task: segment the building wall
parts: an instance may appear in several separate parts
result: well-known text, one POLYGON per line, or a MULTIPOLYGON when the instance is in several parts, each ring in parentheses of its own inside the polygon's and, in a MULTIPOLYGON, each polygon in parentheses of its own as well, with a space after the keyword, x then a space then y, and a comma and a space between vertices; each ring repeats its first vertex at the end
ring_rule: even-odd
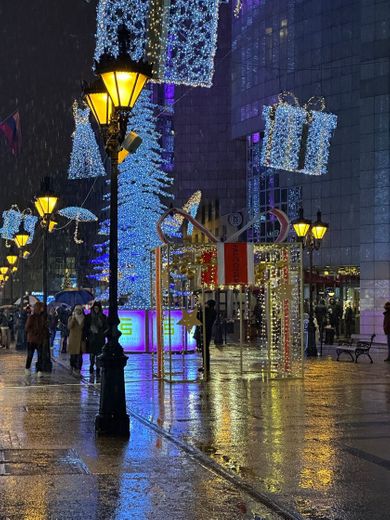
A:
POLYGON ((338 125, 331 143, 328 174, 319 177, 283 172, 278 172, 280 188, 300 187, 306 217, 314 218, 318 207, 322 210, 323 220, 329 223, 330 227, 320 251, 315 254, 314 263, 320 266, 361 265, 361 333, 376 332, 383 341, 381 325, 383 302, 390 299, 389 275, 390 237, 389 218, 389 90, 390 6, 388 2, 372 0, 282 0, 275 2, 268 0, 253 0, 244 3, 240 17, 233 21, 232 60, 232 135, 237 139, 263 130, 264 126, 261 116, 262 105, 276 102, 276 95, 283 90, 292 91, 302 103, 312 96, 325 96, 326 110, 338 115, 338 125))
POLYGON ((389 72, 390 60, 389 56, 390 42, 390 2, 362 1, 360 8, 361 23, 360 30, 360 64, 359 143, 360 199, 360 257, 361 279, 361 332, 382 334, 383 304, 390 299, 390 131, 389 127, 390 115, 389 107, 390 101, 390 76, 389 72))
POLYGON ((217 55, 215 61, 215 73, 213 85, 210 89, 204 88, 175 87, 174 121, 174 182, 173 191, 176 204, 182 205, 195 190, 201 190, 205 204, 219 199, 220 214, 235 211, 245 206, 245 140, 232 141, 230 133, 231 124, 230 117, 230 83, 229 79, 231 74, 230 49, 231 16, 229 5, 221 4, 217 55))

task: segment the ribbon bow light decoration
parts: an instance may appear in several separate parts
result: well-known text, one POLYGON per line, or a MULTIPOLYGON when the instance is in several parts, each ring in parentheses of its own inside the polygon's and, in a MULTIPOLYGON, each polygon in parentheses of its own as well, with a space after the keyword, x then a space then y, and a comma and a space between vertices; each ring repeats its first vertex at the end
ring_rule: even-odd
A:
POLYGON ((269 106, 264 106, 262 115, 265 121, 264 137, 261 155, 261 164, 266 167, 313 175, 321 175, 327 173, 330 141, 333 132, 337 125, 337 116, 333 114, 324 112, 325 106, 325 100, 321 97, 312 97, 301 107, 295 94, 288 92, 279 93, 277 104, 269 106))

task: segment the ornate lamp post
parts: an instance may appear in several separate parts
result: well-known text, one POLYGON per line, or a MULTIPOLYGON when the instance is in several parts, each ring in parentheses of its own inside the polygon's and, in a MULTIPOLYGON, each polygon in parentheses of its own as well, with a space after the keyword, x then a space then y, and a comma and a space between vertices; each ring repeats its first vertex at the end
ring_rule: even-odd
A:
POLYGON ((84 87, 84 99, 99 125, 107 153, 111 160, 110 193, 109 273, 109 328, 108 341, 101 356, 102 375, 99 413, 96 418, 95 425, 96 432, 102 434, 129 436, 129 418, 126 412, 124 369, 127 359, 119 342, 120 333, 118 329, 119 324, 117 287, 118 283, 118 158, 126 133, 128 117, 142 90, 151 75, 151 66, 143 61, 136 62, 130 59, 127 50, 130 34, 122 27, 118 33, 119 41, 119 53, 118 58, 105 54, 96 65, 96 73, 101 77, 91 85, 84 87))
POLYGON ((313 275, 313 252, 320 248, 322 239, 323 239, 330 225, 322 222, 321 217, 321 211, 317 211, 317 220, 314 222, 304 218, 303 208, 300 208, 299 218, 292 222, 296 234, 298 238, 303 244, 303 248, 307 250, 309 254, 309 312, 308 335, 308 341, 307 356, 317 356, 317 351, 315 335, 316 328, 314 324, 313 301, 313 289, 312 285, 313 275))
POLYGON ((9 303, 13 304, 13 277, 14 273, 18 270, 16 264, 18 260, 18 255, 16 255, 14 251, 11 250, 10 253, 6 257, 10 272, 10 298, 11 302, 9 303))
POLYGON ((54 228, 51 222, 51 218, 58 202, 58 197, 51 188, 50 183, 50 177, 46 177, 42 180, 41 187, 41 191, 34 201, 35 206, 41 219, 41 225, 43 229, 43 251, 42 274, 43 300, 44 305, 46 306, 48 293, 48 251, 47 244, 48 232, 54 228))
MULTIPOLYGON (((30 236, 28 233, 22 232, 15 235, 14 239, 15 243, 19 250, 20 278, 20 321, 22 318, 23 309, 24 287, 24 259, 28 258, 27 250, 25 249, 30 236)), ((23 350, 25 347, 25 341, 24 324, 18 328, 18 332, 16 344, 16 350, 23 350)))

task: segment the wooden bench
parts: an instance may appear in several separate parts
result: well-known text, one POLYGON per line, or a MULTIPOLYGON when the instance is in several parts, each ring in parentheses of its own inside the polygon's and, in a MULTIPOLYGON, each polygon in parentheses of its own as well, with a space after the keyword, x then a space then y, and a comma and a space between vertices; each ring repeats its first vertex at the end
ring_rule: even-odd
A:
POLYGON ((372 359, 369 352, 372 346, 374 339, 376 335, 372 333, 370 340, 365 341, 363 340, 356 340, 356 344, 353 340, 343 340, 339 341, 338 347, 336 349, 337 357, 337 361, 339 361, 339 358, 342 353, 347 353, 356 364, 358 359, 361 355, 365 355, 369 358, 371 363, 373 363, 372 359))

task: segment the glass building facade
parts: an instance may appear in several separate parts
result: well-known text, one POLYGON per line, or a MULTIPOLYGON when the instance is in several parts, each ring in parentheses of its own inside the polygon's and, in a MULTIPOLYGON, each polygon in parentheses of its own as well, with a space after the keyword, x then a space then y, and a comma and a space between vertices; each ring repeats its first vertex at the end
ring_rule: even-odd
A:
POLYGON ((233 139, 247 139, 247 199, 248 217, 261 216, 252 231, 254 239, 271 240, 275 233, 273 221, 263 215, 268 206, 281 207, 293 218, 301 201, 307 217, 314 218, 318 208, 322 209, 323 219, 331 226, 319 252, 315 254, 315 264, 324 270, 355 267, 360 273, 360 333, 375 333, 383 342, 382 315, 384 302, 390 299, 390 148, 389 144, 390 38, 390 3, 385 1, 371 0, 243 0, 241 12, 233 19, 231 65, 232 69, 231 130, 233 139), (264 129, 264 122, 261 115, 263 106, 275 103, 281 90, 293 92, 302 105, 313 96, 324 96, 327 111, 338 115, 338 125, 331 142, 328 173, 320 177, 262 168, 259 157, 264 129))

